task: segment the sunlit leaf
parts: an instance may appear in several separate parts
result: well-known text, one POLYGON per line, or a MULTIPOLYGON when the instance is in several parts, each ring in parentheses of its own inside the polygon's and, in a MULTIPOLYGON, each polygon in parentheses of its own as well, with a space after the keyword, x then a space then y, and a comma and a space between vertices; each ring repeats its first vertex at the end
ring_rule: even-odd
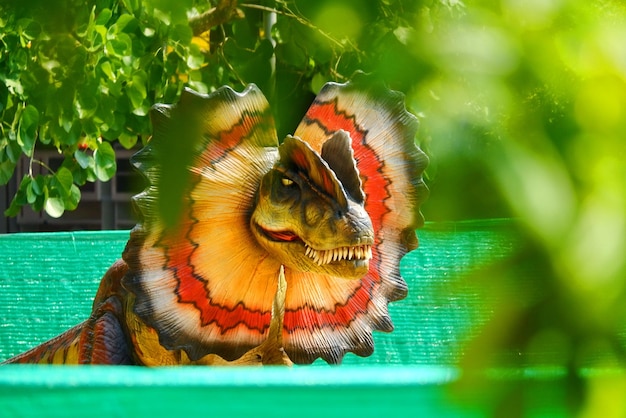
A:
POLYGON ((137 143, 138 137, 135 135, 130 135, 125 133, 121 133, 118 139, 120 143, 124 148, 129 149, 133 148, 137 143))
POLYGON ((45 201, 44 208, 47 214, 53 218, 58 218, 62 216, 65 210, 64 202, 61 198, 55 197, 50 197, 45 201))
POLYGON ((108 142, 102 142, 94 152, 95 168, 95 174, 100 181, 108 181, 115 175, 116 169, 116 164, 115 153, 110 143, 108 142))
POLYGON ((78 150, 74 151, 74 156, 79 165, 84 169, 94 164, 94 160, 92 156, 89 156, 86 152, 78 150))
POLYGON ((113 70, 113 68, 110 61, 105 61, 100 64, 100 68, 103 72, 110 80, 115 81, 116 79, 116 75, 113 70))
POLYGON ((204 56, 201 52, 197 44, 192 44, 189 50, 189 54, 187 58, 187 64, 190 69, 199 69, 204 63, 204 56))

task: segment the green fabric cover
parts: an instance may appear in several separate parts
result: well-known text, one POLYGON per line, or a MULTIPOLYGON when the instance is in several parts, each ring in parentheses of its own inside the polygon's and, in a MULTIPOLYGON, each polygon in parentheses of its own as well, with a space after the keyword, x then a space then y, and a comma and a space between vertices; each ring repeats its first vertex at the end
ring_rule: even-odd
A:
MULTIPOLYGON (((0 366, 0 416, 54 416, 94 414, 98 416, 181 416, 185 414, 254 416, 391 416, 399 414, 410 416, 479 416, 490 412, 492 391, 486 392, 478 388, 460 391, 455 389, 465 381, 456 365, 463 355, 464 347, 490 318, 497 301, 485 298, 485 278, 480 275, 488 267, 512 254, 520 242, 513 220, 488 220, 450 223, 431 223, 419 231, 420 248, 403 259, 402 272, 411 290, 407 299, 390 304, 390 312, 396 328, 391 334, 375 333, 375 353, 367 359, 348 354, 341 367, 330 367, 319 361, 312 366, 290 368, 211 368, 197 367, 175 368, 34 366, 0 366)), ((4 360, 62 332, 87 318, 101 276, 123 250, 129 231, 105 231, 0 235, 0 360, 4 360)), ((496 375, 495 382, 503 387, 524 383, 530 392, 538 395, 532 406, 537 412, 564 413, 564 402, 559 383, 564 377, 558 373, 514 370, 496 375)))

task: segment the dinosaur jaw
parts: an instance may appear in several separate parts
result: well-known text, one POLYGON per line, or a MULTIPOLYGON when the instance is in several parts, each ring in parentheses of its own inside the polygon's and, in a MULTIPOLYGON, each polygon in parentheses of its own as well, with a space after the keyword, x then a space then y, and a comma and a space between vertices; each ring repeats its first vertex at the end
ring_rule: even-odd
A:
POLYGON ((361 278, 369 269, 369 262, 372 257, 372 239, 368 237, 362 237, 350 244, 327 248, 322 248, 310 244, 291 230, 270 230, 257 224, 256 227, 258 240, 263 243, 265 247, 280 258, 281 263, 301 270, 332 274, 348 278, 361 278))
POLYGON ((358 262, 359 261, 369 261, 372 257, 372 245, 359 245, 338 247, 326 250, 317 250, 305 243, 305 255, 312 259, 320 266, 334 262, 346 260, 358 262))

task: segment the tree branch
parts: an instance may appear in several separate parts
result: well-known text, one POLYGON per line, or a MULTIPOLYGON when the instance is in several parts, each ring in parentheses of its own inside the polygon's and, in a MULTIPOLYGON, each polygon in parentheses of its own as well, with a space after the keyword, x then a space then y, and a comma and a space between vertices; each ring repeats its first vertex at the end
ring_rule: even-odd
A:
POLYGON ((191 18, 189 21, 194 36, 197 36, 215 27, 233 20, 243 18, 244 16, 243 12, 237 8, 237 0, 220 0, 216 6, 198 16, 191 18))

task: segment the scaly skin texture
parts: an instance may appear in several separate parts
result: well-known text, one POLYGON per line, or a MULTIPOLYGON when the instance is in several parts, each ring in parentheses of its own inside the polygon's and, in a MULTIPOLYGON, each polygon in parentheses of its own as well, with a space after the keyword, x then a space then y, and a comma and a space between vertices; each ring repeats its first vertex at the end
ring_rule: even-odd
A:
POLYGON ((408 289, 398 270, 401 257, 418 246, 415 231, 423 222, 418 207, 428 192, 421 178, 428 159, 413 143, 418 120, 405 110, 402 96, 360 78, 348 84, 329 83, 320 92, 294 134, 279 143, 267 101, 253 84, 240 94, 226 87, 206 96, 185 90, 178 105, 155 105, 152 115, 155 134, 147 146, 132 161, 148 181, 148 188, 133 199, 143 218, 133 231, 122 256, 103 276, 89 319, 55 338, 6 362, 13 363, 180 365, 307 364, 319 358, 338 364, 347 352, 366 357, 374 351, 372 331, 392 332, 393 326, 386 305, 405 297, 408 289))

